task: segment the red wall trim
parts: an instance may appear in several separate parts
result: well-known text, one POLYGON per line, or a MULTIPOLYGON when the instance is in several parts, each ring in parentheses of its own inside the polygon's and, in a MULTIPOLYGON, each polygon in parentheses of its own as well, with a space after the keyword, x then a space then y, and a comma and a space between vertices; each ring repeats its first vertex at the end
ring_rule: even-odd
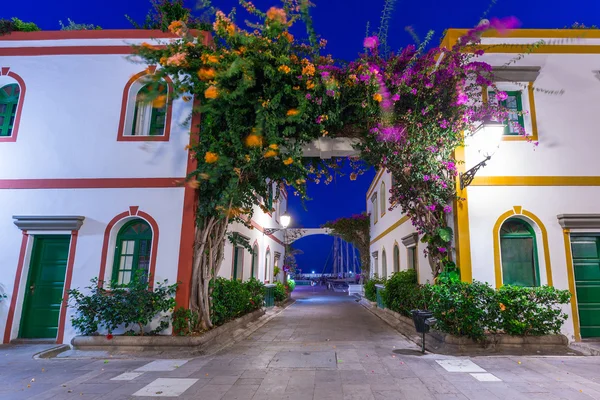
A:
MULTIPOLYGON (((196 205, 197 193, 196 189, 186 185, 184 191, 184 197, 180 241, 180 247, 177 277, 179 284, 176 294, 176 303, 178 307, 189 308, 190 304, 194 252, 195 232, 196 205)), ((199 137, 199 128, 201 119, 201 115, 197 110, 200 105, 200 101, 196 98, 193 103, 193 112, 191 124, 190 144, 199 137)), ((196 169, 197 163, 190 150, 188 152, 187 173, 188 175, 196 169)))
POLYGON ((28 239, 28 235, 26 231, 22 231, 22 239, 16 272, 14 282, 10 306, 9 308, 5 330, 4 334, 3 343, 5 344, 9 343, 11 338, 11 334, 15 311, 19 288, 23 267, 27 245, 28 239))
POLYGON ((159 188, 180 187, 185 178, 176 178, 82 178, 60 179, 0 179, 0 189, 76 189, 119 188, 159 188))
POLYGON ((142 211, 137 211, 137 214, 132 214, 128 210, 117 215, 110 221, 105 229, 101 257, 101 262, 98 275, 99 284, 102 285, 105 275, 107 263, 109 241, 112 229, 117 222, 129 216, 134 216, 146 220, 151 225, 153 232, 151 251, 150 266, 149 272, 151 277, 149 283, 150 288, 153 288, 156 264, 157 251, 159 238, 159 230, 158 225, 154 218, 147 213, 142 211))
MULTIPOLYGON (((117 30, 90 30, 68 31, 48 31, 26 32, 14 32, 0 37, 0 42, 5 41, 22 41, 33 40, 38 41, 42 40, 91 39, 145 39, 176 38, 177 36, 169 32, 163 32, 159 30, 131 29, 117 30)), ((195 30, 191 30, 192 34, 197 35, 203 35, 205 40, 211 37, 208 32, 195 30)))
POLYGON ((66 274, 65 278, 62 308, 60 313, 58 331, 56 341, 57 344, 62 344, 64 337, 64 331, 67 311, 68 299, 68 291, 70 290, 72 278, 74 262, 75 258, 78 233, 77 231, 72 231, 71 236, 71 240, 66 274))
MULTIPOLYGON (((0 56, 36 56, 59 55, 127 55, 133 53, 133 47, 128 45, 121 46, 67 46, 45 47, 14 47, 0 48, 0 56)), ((156 46, 154 47, 161 48, 165 46, 156 46)))
POLYGON ((140 78, 151 73, 153 74, 157 66, 149 66, 147 70, 142 71, 132 76, 125 85, 122 98, 121 109, 117 135, 117 141, 169 141, 170 135, 172 112, 173 83, 170 77, 166 76, 165 77, 168 89, 167 102, 167 110, 166 114, 164 135, 160 136, 129 136, 124 134, 125 126, 124 126, 127 113, 127 105, 129 98, 131 85, 140 78))
POLYGON ((1 75, 5 75, 15 79, 20 87, 20 91, 15 118, 12 131, 11 136, 7 137, 0 137, 0 142, 16 142, 20 123, 24 100, 25 100, 26 86, 24 81, 21 76, 11 71, 9 67, 2 67, 1 71, 1 75))

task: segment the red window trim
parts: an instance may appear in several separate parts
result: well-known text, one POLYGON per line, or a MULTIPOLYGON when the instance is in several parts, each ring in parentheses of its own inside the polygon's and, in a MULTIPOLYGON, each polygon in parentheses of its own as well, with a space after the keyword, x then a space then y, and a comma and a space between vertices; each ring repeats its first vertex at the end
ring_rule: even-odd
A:
POLYGON ((10 72, 10 67, 2 67, 0 70, 0 76, 8 76, 12 78, 17 82, 20 87, 20 91, 19 98, 15 115, 15 119, 12 131, 11 136, 5 137, 0 137, 0 142, 16 142, 18 133, 23 106, 26 90, 26 86, 24 81, 21 76, 11 71, 10 72))
POLYGON ((125 121, 127 114, 127 104, 130 96, 129 91, 134 82, 143 76, 153 74, 156 69, 156 66, 150 66, 145 70, 140 72, 132 76, 125 85, 122 97, 121 110, 118 129, 117 141, 149 142, 154 141, 169 141, 172 116, 172 105, 171 101, 173 96, 173 82, 168 76, 164 76, 168 87, 168 97, 164 136, 135 136, 125 135, 125 121))

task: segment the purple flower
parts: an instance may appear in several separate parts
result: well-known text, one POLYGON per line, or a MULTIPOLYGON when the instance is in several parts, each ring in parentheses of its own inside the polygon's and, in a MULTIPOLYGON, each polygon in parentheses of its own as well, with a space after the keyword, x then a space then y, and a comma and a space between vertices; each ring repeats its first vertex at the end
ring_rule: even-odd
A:
POLYGON ((394 101, 396 101, 400 100, 400 96, 399 94, 395 94, 390 98, 394 101))
POLYGON ((436 205, 434 204, 431 205, 426 207, 431 211, 435 211, 436 209, 436 205))
POLYGON ((424 181, 428 181, 430 180, 430 176, 428 175, 424 175, 423 178, 424 181))
POLYGON ((492 18, 489 25, 492 28, 497 30, 501 34, 505 34, 508 30, 512 29, 517 28, 521 25, 519 20, 516 17, 513 16, 500 19, 496 18, 492 18))
POLYGON ((372 36, 364 39, 364 43, 363 44, 365 48, 374 49, 379 46, 379 40, 377 36, 372 36))
POLYGON ((312 94, 308 93, 306 95, 306 99, 310 100, 312 96, 310 95, 312 94))
POLYGON ((372 78, 368 75, 366 75, 364 74, 359 76, 360 81, 365 82, 370 80, 372 78))
POLYGON ((444 119, 440 121, 439 120, 439 124, 441 128, 446 129, 448 126, 448 121, 444 119))
POLYGON ((428 109, 427 108, 423 108, 421 112, 423 116, 427 114, 428 113, 428 109))
POLYGON ((438 247, 438 251, 441 253, 446 253, 447 251, 448 250, 444 247, 438 247))
POLYGON ((335 91, 330 89, 326 91, 326 94, 331 97, 334 97, 335 95, 335 91))
POLYGON ((507 99, 508 97, 507 93, 503 91, 501 91, 496 94, 496 98, 500 101, 503 101, 507 99))
POLYGON ((411 92, 414 96, 415 95, 417 94, 417 89, 415 88, 416 89, 412 89, 411 92))
POLYGON ((452 212, 452 207, 448 205, 446 205, 443 210, 445 213, 449 213, 452 212))
POLYGON ((329 72, 325 71, 321 72, 322 79, 323 78, 328 78, 330 74, 329 72))
POLYGON ((406 129, 402 126, 393 126, 387 127, 380 128, 380 133, 378 137, 379 141, 390 142, 399 142, 403 140, 406 132, 406 129))
POLYGON ((467 104, 467 103, 469 99, 467 95, 463 93, 460 93, 457 98, 456 104, 458 105, 462 105, 467 104))

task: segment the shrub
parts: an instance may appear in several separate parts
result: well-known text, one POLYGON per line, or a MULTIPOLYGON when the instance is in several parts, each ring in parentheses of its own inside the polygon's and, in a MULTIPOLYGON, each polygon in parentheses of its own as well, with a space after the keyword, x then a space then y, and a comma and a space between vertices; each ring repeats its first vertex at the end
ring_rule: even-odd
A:
POLYGON ((95 333, 101 328, 106 329, 109 334, 120 326, 124 326, 126 330, 133 325, 137 325, 138 329, 137 333, 132 329, 127 330, 127 334, 157 334, 170 326, 167 318, 161 318, 158 327, 146 333, 145 328, 158 315, 172 310, 175 305, 174 295, 178 284, 168 285, 166 280, 157 284, 154 290, 149 290, 149 283, 145 276, 137 273, 126 286, 119 286, 113 283, 108 290, 101 287, 97 278, 91 279, 91 285, 87 287, 89 294, 85 295, 78 289, 69 289, 69 295, 72 303, 68 305, 76 310, 76 314, 72 318, 72 324, 81 334, 90 335, 95 333))
POLYGON ((39 31, 41 30, 35 23, 31 22, 27 23, 15 17, 14 17, 9 20, 7 19, 0 19, 0 36, 15 31, 29 32, 34 31, 39 31))
POLYGON ((513 335, 543 335, 559 333, 561 327, 568 317, 562 311, 559 305, 569 303, 571 295, 568 290, 559 290, 548 286, 529 288, 505 285, 496 292, 496 306, 500 315, 498 328, 508 334, 513 335))
POLYGON ((176 334, 181 336, 190 335, 197 331, 199 320, 199 316, 197 312, 180 307, 173 311, 172 317, 172 321, 173 329, 176 334))
POLYGON ((78 24, 74 22, 74 21, 68 18, 67 17, 68 25, 64 25, 62 21, 59 21, 59 25, 61 26, 60 30, 63 31, 84 30, 99 30, 103 29, 99 26, 96 26, 92 24, 78 24))
POLYGON ((296 284, 294 280, 293 279, 289 279, 288 281, 287 279, 287 284, 288 292, 290 293, 294 291, 296 286, 296 284))
POLYGON ((417 282, 417 276, 415 270, 408 270, 394 273, 385 283, 385 290, 383 294, 383 299, 386 307, 403 315, 409 317, 411 316, 410 311, 413 309, 419 308, 418 293, 419 295, 419 286, 417 282))
POLYGON ((376 289, 375 285, 380 284, 385 284, 385 279, 383 278, 379 278, 376 273, 372 278, 367 281, 364 286, 365 296, 369 301, 376 302, 377 300, 376 289))
POLYGON ((220 325, 231 320, 239 317, 262 307, 264 300, 264 285, 254 278, 244 282, 236 280, 229 280, 218 277, 210 283, 213 287, 212 298, 212 321, 215 326, 220 325))
POLYGON ((474 281, 473 283, 459 282, 430 286, 431 295, 430 308, 437 320, 437 326, 441 331, 458 336, 466 336, 476 340, 483 340, 487 327, 494 325, 498 315, 492 311, 496 305, 494 299, 495 291, 489 285, 474 281))
POLYGON ((283 283, 279 282, 275 282, 274 295, 274 299, 276 302, 280 302, 284 301, 287 297, 287 292, 286 288, 283 283))

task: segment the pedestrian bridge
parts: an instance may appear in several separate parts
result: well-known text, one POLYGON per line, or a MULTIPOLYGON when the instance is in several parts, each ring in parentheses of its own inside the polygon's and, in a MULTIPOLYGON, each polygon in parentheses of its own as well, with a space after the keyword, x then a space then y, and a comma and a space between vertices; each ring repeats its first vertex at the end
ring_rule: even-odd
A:
POLYGON ((286 244, 290 244, 296 241, 301 238, 313 235, 321 235, 319 234, 330 235, 332 230, 328 228, 292 228, 290 229, 286 229, 284 233, 284 240, 286 244))

